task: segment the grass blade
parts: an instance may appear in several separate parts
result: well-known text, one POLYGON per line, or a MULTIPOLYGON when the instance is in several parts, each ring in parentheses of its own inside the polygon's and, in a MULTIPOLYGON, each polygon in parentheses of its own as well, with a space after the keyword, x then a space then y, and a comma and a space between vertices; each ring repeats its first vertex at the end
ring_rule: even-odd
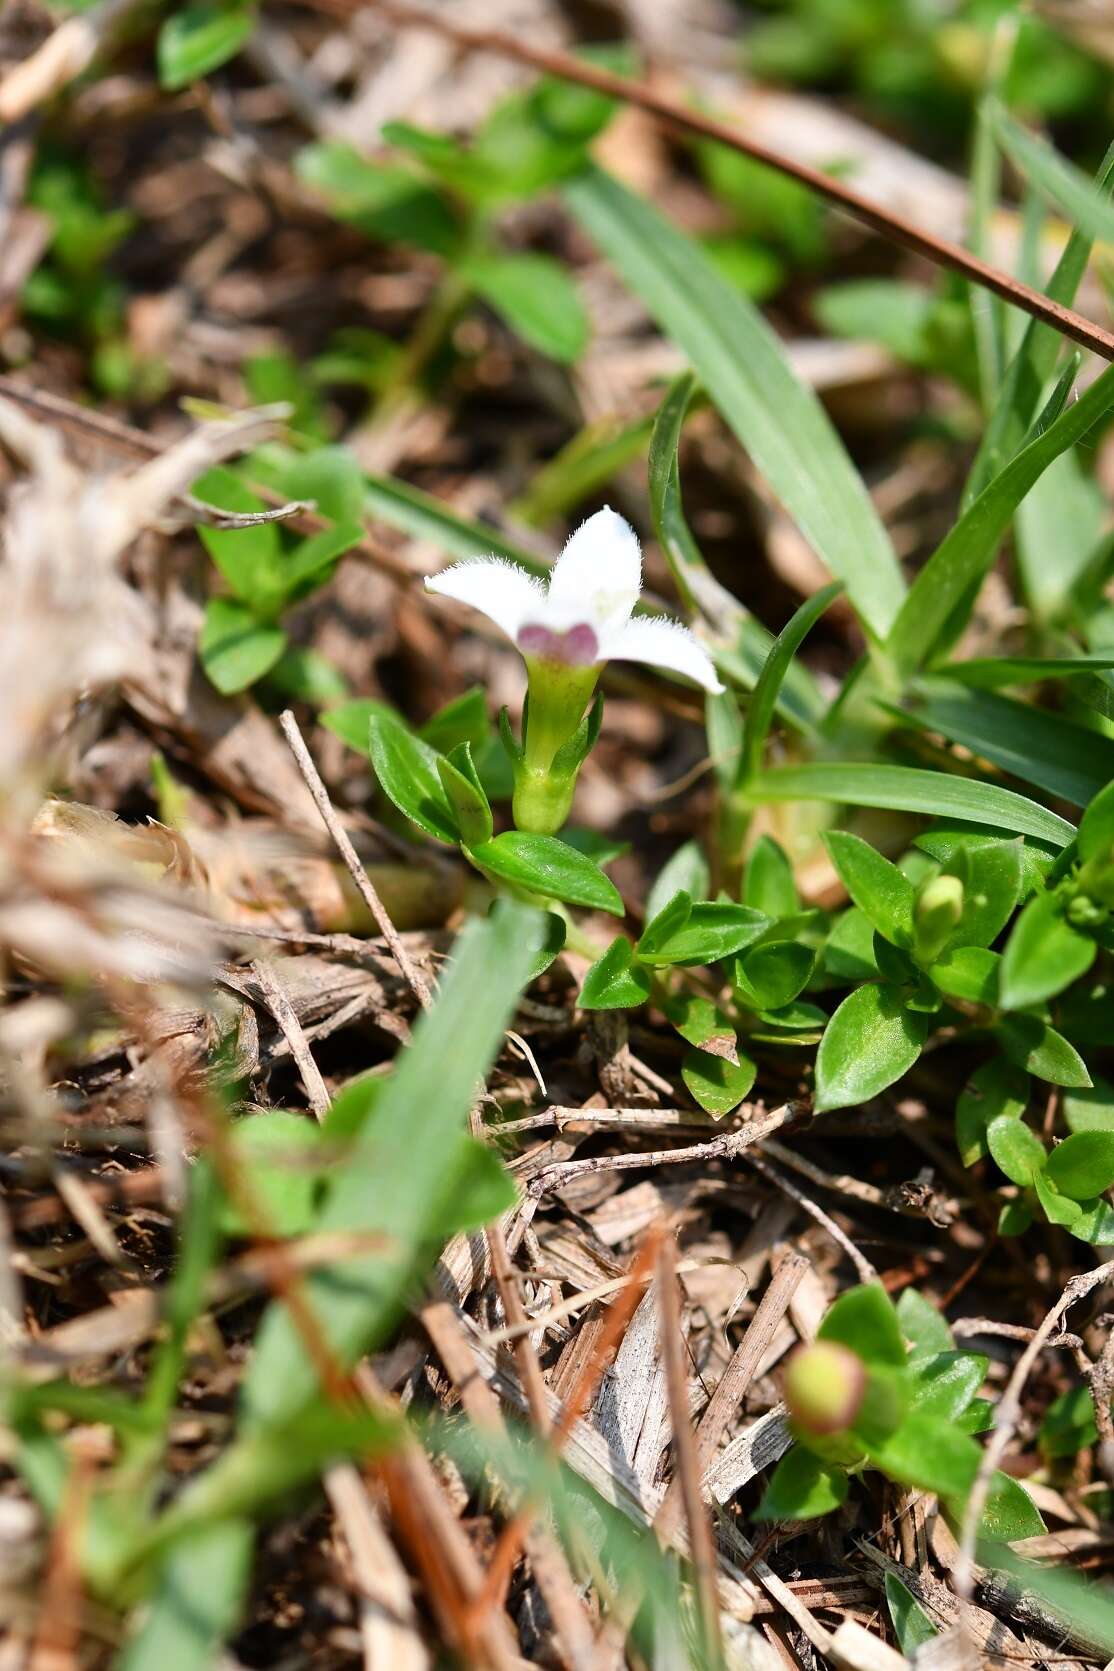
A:
POLYGON ((1000 146, 1019 170, 1047 200, 1061 211, 1088 239, 1114 242, 1114 206, 1086 175, 1063 157, 1051 144, 1016 121, 998 100, 989 100, 987 107, 987 119, 1000 146))
POLYGON ((1083 808, 1114 776, 1114 740, 1022 702, 988 692, 951 687, 944 681, 927 681, 918 689, 909 710, 886 703, 887 710, 906 723, 940 734, 1038 789, 1083 808))
MULTIPOLYGON (((648 457, 648 471, 651 511, 655 532, 679 592, 688 609, 709 615, 721 630, 735 632, 736 651, 713 651, 722 676, 750 688, 758 677, 774 642, 773 635, 744 609, 737 599, 715 578, 691 532, 684 513, 679 476, 678 451, 683 424, 696 386, 692 373, 684 373, 668 389, 654 421, 648 457)), ((778 706, 784 717, 801 729, 811 730, 818 724, 824 710, 820 694, 807 670, 792 663, 778 692, 778 706)))
POLYGON ((774 642, 755 687, 746 718, 739 768, 739 783, 743 788, 760 768, 764 744, 772 721, 780 690, 794 663, 793 659, 811 628, 843 589, 841 582, 834 580, 801 605, 774 642))
MULTIPOLYGON (((964 489, 962 507, 965 512, 1023 443, 1061 350, 1063 339, 1056 329, 1031 318, 1008 370, 964 489)), ((1047 285, 1048 297, 1064 305, 1072 304, 1090 256, 1092 239, 1077 229, 1071 235, 1047 285)), ((1110 145, 1096 178, 1095 190, 1106 191, 1114 177, 1114 145, 1110 145)))
POLYGON ((719 274, 699 246, 617 181, 593 167, 564 186, 568 206, 663 329, 684 350, 708 394, 798 526, 835 577, 841 579, 867 631, 879 640, 887 636, 901 605, 904 589, 896 557, 863 483, 815 393, 795 378, 778 340, 759 312, 719 274))
MULTIPOLYGON (((323 1231, 368 1231, 390 1238, 391 1248, 313 1274, 304 1291, 332 1351, 345 1364, 392 1327, 422 1256, 436 1242, 447 1192, 456 1189, 461 1146, 467 1135, 467 1115, 480 1080, 497 1051, 516 998, 526 982, 538 948, 540 913, 502 900, 487 921, 472 921, 462 934, 432 1010, 420 1020, 411 1043, 377 1102, 374 1119, 334 1183, 317 1228, 323 1231)), ((315 1393, 318 1376, 285 1306, 275 1303, 265 1317, 243 1394, 251 1420, 272 1424, 293 1417, 315 1393)))
POLYGON ((955 638, 996 555, 1001 540, 1018 506, 1047 467, 1088 431, 1114 403, 1114 367, 1108 367, 1048 429, 1022 449, 977 498, 926 563, 908 593, 886 645, 899 672, 909 674, 933 655, 944 635, 955 638))
POLYGON ((894 765, 823 762, 773 768, 757 775, 747 787, 753 803, 813 800, 917 813, 936 818, 951 818, 1011 830, 1063 849, 1076 834, 1072 824, 1026 797, 992 784, 935 771, 894 765))

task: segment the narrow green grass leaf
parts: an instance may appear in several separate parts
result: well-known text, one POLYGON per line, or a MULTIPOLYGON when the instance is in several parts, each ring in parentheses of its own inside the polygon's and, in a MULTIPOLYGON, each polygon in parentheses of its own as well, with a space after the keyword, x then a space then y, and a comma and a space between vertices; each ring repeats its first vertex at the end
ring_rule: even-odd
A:
MULTIPOLYGON (((687 523, 682 502, 678 457, 682 428, 694 394, 696 380, 689 371, 670 384, 654 421, 648 457, 648 481, 654 530, 679 593, 689 611, 701 611, 716 622, 718 630, 736 633, 736 651, 713 650, 720 675, 751 688, 760 674, 775 639, 713 575, 687 523)), ((800 729, 811 730, 819 724, 826 707, 808 670, 792 662, 778 692, 777 705, 784 717, 800 729)))
POLYGON ((970 506, 919 573, 902 606, 886 645, 898 670, 909 674, 933 655, 946 628, 953 637, 963 625, 962 611, 973 606, 977 592, 994 560, 1002 538, 1019 504, 1047 467, 1070 446, 1083 437, 1114 403, 1114 367, 1108 367, 1048 429, 1021 450, 970 506))
MULTIPOLYGON (((964 488, 962 507, 965 512, 1023 443, 1064 343, 1059 331, 1041 321, 1031 318, 1009 367, 964 488)), ((1050 299, 1071 306, 1091 253, 1091 238, 1078 230, 1073 231, 1045 290, 1050 299)), ((1114 145, 1110 145, 1096 178, 1094 189, 1105 192, 1114 176, 1114 145)))
POLYGON ((763 748, 773 717, 779 694, 793 663, 794 657, 811 628, 843 589, 842 582, 832 581, 800 606, 774 642, 755 686, 746 716, 738 781, 741 787, 761 768, 763 748))
POLYGON ((819 762, 810 764, 771 768, 752 779, 748 794, 755 803, 814 799, 822 801, 900 810, 940 818, 954 818, 1029 835, 1062 849, 1075 837, 1072 824, 1020 794, 991 784, 924 769, 887 764, 819 762))
POLYGON ((1089 652, 1067 657, 1006 656, 940 664, 931 670, 935 675, 975 688, 990 690, 1068 678, 1085 673, 1114 669, 1114 652, 1089 652))
MULTIPOLYGON (((487 920, 471 922, 461 935, 431 1011, 421 1017, 412 1041, 379 1097, 374 1116, 334 1182, 317 1226, 319 1232, 370 1232, 386 1239, 381 1250, 351 1258, 306 1277, 302 1293, 333 1353, 345 1365, 386 1335, 399 1317, 410 1282, 433 1251, 460 1186, 462 1161, 468 1145, 467 1118, 479 1082, 498 1050, 510 1013, 535 959, 542 932, 542 914, 502 900, 487 920)), ((265 1316, 243 1390, 248 1421, 273 1425, 293 1418, 315 1394, 318 1374, 285 1304, 275 1302, 265 1316)))
POLYGON ((1050 203, 1062 211, 1073 224, 1090 239, 1114 242, 1114 206, 1085 174, 1061 155, 1050 143, 1015 120, 997 100, 987 103, 987 117, 999 144, 1015 165, 1050 203))
POLYGON ((368 515, 415 539, 432 544, 454 559, 492 555, 505 557, 538 577, 548 573, 549 563, 507 538, 492 526, 469 521, 453 512, 434 496, 392 477, 368 475, 366 479, 365 506, 368 515))
POLYGON ((842 579, 866 629, 880 640, 889 632, 901 605, 904 589, 896 558, 864 485, 815 393, 796 378, 774 333, 757 310, 721 276, 698 245, 675 228, 657 210, 598 169, 590 168, 563 187, 568 206, 666 333, 683 348, 707 392, 791 516, 835 576, 842 579))
POLYGON ((1035 787, 1083 807, 1114 777, 1114 741, 1021 701, 985 691, 948 688, 944 681, 927 681, 915 691, 906 709, 886 703, 886 709, 904 723, 941 734, 1035 787))
POLYGON ((163 1565, 154 1594, 140 1630, 116 1663, 120 1671, 211 1671, 220 1661, 220 1647, 238 1623, 249 1581, 253 1532, 249 1523, 239 1520, 224 1520, 185 1535, 175 1543, 163 1565))

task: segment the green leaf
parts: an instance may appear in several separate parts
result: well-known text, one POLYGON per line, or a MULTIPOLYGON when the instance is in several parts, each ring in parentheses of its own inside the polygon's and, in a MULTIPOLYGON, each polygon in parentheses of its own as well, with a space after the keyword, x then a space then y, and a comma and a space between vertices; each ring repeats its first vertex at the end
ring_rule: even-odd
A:
POLYGON ((1083 437, 1114 403, 1114 368, 1108 368, 1041 434, 1024 446, 978 496, 917 575, 890 633, 886 647, 899 672, 909 674, 937 653, 946 627, 951 635, 963 625, 1016 508, 1050 463, 1083 437))
POLYGON ((368 756, 371 719, 373 715, 384 716, 390 721, 402 723, 396 712, 386 703, 372 699, 362 698, 343 703, 320 714, 321 723, 364 757, 368 756))
POLYGON ((976 688, 989 690, 1070 678, 1090 672, 1114 669, 1114 654, 1108 652, 1080 652, 1069 657, 1008 656, 941 663, 930 670, 941 678, 976 688))
POLYGON ((1065 919, 1062 899, 1052 891, 1034 896, 1024 908, 1013 927, 1003 954, 1000 975, 1000 997, 1003 1008, 1019 1009, 1038 1004, 1058 994, 1087 971, 1096 957, 1097 948, 1094 941, 1076 931, 1065 919))
POLYGON ((460 839, 457 823, 440 778, 439 765, 440 756, 387 711, 372 711, 369 724, 370 760, 381 788, 391 802, 423 831, 438 840, 455 845, 460 839))
POLYGON ((494 828, 490 805, 478 777, 469 742, 461 742, 447 755, 437 755, 436 768, 463 844, 470 847, 491 840, 494 828))
POLYGON ((793 940, 758 945, 742 953, 736 960, 732 980, 737 995, 748 1007, 761 1011, 780 1010, 792 1002, 805 987, 812 973, 816 959, 811 948, 793 940))
POLYGON ((248 40, 255 26, 256 14, 253 7, 235 2, 224 4, 199 1, 175 11, 160 27, 157 44, 157 58, 160 86, 169 91, 176 91, 203 77, 236 55, 248 40))
POLYGON ((1114 209, 1105 193, 1098 189, 1086 175, 1063 157, 1045 140, 1018 123, 998 100, 989 100, 988 116, 998 142, 1017 167, 1049 202, 1061 210, 1091 240, 1114 241, 1114 209))
POLYGON ((589 333, 588 321, 575 284, 564 267, 552 257, 535 253, 491 254, 469 260, 459 271, 465 282, 470 284, 526 343, 554 359, 567 363, 577 360, 586 347, 589 333))
POLYGON ((1097 1076, 1092 1088, 1067 1094, 1062 1099, 1062 1113, 1071 1132, 1095 1130, 1114 1132, 1114 1085, 1107 1079, 1097 1076))
POLYGON ((907 707, 882 704, 900 722, 938 733, 1036 787, 1081 806, 1086 804, 1114 773, 1114 741, 1017 700, 982 691, 949 688, 940 681, 923 681, 907 707))
POLYGON ((635 1007, 646 1001, 650 994, 651 982, 649 974, 633 961, 633 948, 625 936, 618 936, 607 950, 587 971, 577 1001, 579 1007, 588 1010, 603 1010, 635 1007))
POLYGON ((693 902, 682 890, 646 927, 636 947, 638 958, 649 966, 696 965, 714 962, 731 955, 760 938, 770 923, 765 916, 749 907, 726 902, 693 902))
POLYGON ((937 1636, 939 1632, 911 1592, 895 1574, 887 1571, 884 1581, 885 1595, 892 1625, 902 1654, 909 1658, 913 1656, 916 1649, 937 1636))
POLYGON ((972 946, 959 946, 932 964, 927 971, 929 979, 936 988, 950 998, 997 1007, 999 1000, 999 955, 982 947, 972 946))
POLYGON ((840 1506, 846 1499, 849 1487, 846 1471, 827 1465, 803 1446, 797 1444, 779 1462, 766 1488, 754 1517, 757 1521, 804 1520, 823 1515, 840 1506))
POLYGON ((987 1145, 990 1153, 1002 1172, 1013 1182, 1025 1187, 1031 1186, 1036 1176, 1044 1170, 1047 1159, 1045 1147, 1038 1136, 1020 1119, 1005 1115, 995 1119, 987 1126, 987 1145))
POLYGON ((763 832, 755 843, 745 867, 742 899, 744 903, 774 919, 791 915, 799 911, 800 903, 792 866, 784 850, 772 836, 763 832))
POLYGON ((844 983, 875 979, 880 973, 875 952, 875 938, 873 926, 867 916, 857 907, 852 907, 837 918, 830 931, 822 953, 822 967, 839 982, 844 983))
MULTIPOLYGON (((342 675, 325 657, 309 647, 288 645, 281 658, 266 676, 269 687, 293 699, 316 707, 342 701, 348 694, 348 687, 342 675)), ((364 729, 365 743, 360 752, 366 752, 366 725, 364 729)))
POLYGON ((1097 1199, 1080 1203, 1081 1216, 1070 1225, 1072 1236, 1092 1245, 1105 1246, 1114 1242, 1114 1210, 1105 1199, 1097 1199))
POLYGON ((866 916, 878 932, 891 943, 904 948, 912 944, 913 928, 914 887, 899 869, 859 837, 844 832, 827 831, 823 838, 833 863, 853 902, 866 916))
MULTIPOLYGON (((272 521, 239 529, 223 529, 202 525, 197 528, 198 536, 238 599, 251 606, 259 606, 272 589, 281 558, 281 541, 278 528, 272 521)), ((240 514, 253 514, 265 510, 264 502, 248 489, 238 475, 225 467, 214 467, 196 481, 192 489, 194 496, 217 509, 240 514)))
POLYGON ((849 1289, 830 1306, 817 1331, 817 1339, 837 1342, 850 1348, 869 1365, 904 1367, 907 1355, 897 1311, 880 1283, 871 1282, 849 1289))
POLYGON ((920 1359, 911 1371, 911 1399, 913 1407, 922 1413, 946 1421, 956 1421, 972 1401, 986 1377, 989 1362, 984 1355, 963 1351, 947 1350, 930 1357, 920 1359))
POLYGON ((444 1238, 460 1233, 475 1232, 515 1206, 519 1195, 514 1181, 494 1151, 480 1140, 468 1138, 459 1146, 454 1180, 446 1192, 447 1205, 438 1225, 439 1235, 444 1238))
POLYGON ((457 219, 439 193, 407 167, 372 161, 341 141, 325 141, 304 147, 294 160, 295 171, 302 184, 321 194, 336 217, 354 225, 368 237, 384 243, 408 243, 444 256, 452 254, 461 240, 457 219))
POLYGON ((977 1472, 981 1453, 973 1438, 948 1421, 914 1410, 907 1414, 900 1427, 888 1437, 868 1446, 871 1462, 896 1483, 950 1497, 968 1493, 977 1472))
MULTIPOLYGON (((458 940, 431 1009, 422 1015, 362 1134, 334 1176, 317 1228, 320 1233, 370 1232, 384 1239, 382 1246, 306 1276, 300 1290, 329 1346, 343 1366, 384 1340, 401 1315, 411 1286, 453 1218, 462 1177, 461 1151, 468 1146, 467 1118, 478 1084, 498 1050, 512 1010, 543 937, 541 915, 501 899, 486 920, 470 922, 458 940)), ((317 1370, 285 1305, 277 1300, 267 1310, 244 1385, 243 1399, 249 1428, 295 1420, 317 1390, 317 1370)), ((224 1459, 236 1459, 236 1441, 224 1459)))
MULTIPOLYGON (((955 820, 939 822, 914 838, 914 846, 934 858, 951 873, 960 875, 972 897, 970 903, 975 906, 985 885, 981 869, 985 850, 1011 847, 1020 866, 1021 876, 1019 897, 1023 899, 1043 886, 1056 861, 1056 846, 1033 839, 1021 840, 1004 830, 978 827, 955 820)), ((989 944, 980 918, 980 932, 976 943, 989 944)), ((1008 920, 1008 911, 999 926, 1008 920)), ((998 898, 998 891, 994 888, 993 897, 998 898)))
POLYGON ((704 252, 653 208, 600 170, 592 167, 563 187, 569 207, 644 304, 663 332, 681 346, 708 393, 776 495, 835 577, 841 579, 866 629, 880 639, 888 633, 901 604, 904 586, 893 551, 863 484, 815 393, 796 378, 774 333, 757 310, 719 274, 704 252))
POLYGON ((324 528, 303 540, 281 562, 277 576, 277 590, 281 606, 303 597, 328 578, 336 561, 363 538, 363 530, 358 523, 346 522, 324 528))
POLYGON ((987 1131, 990 1124, 1000 1118, 1019 1119, 1028 1105, 1030 1090, 1028 1075, 1002 1058, 996 1056, 975 1070, 960 1093, 956 1107, 956 1135, 961 1161, 968 1167, 989 1154, 987 1131))
POLYGON ((764 747, 781 688, 796 653, 811 628, 843 589, 842 581, 833 581, 802 604, 773 643, 755 685, 746 714, 737 782, 745 786, 761 768, 764 747))
MULTIPOLYGON (((1009 366, 980 445, 964 491, 963 507, 964 511, 1025 441, 1046 385, 1061 352, 1064 337, 1053 327, 1035 318, 1028 321, 1019 346, 1009 366)), ((1045 288, 1050 299, 1071 306, 1091 253, 1091 239, 1074 230, 1045 288)), ((1109 148, 1094 182, 1100 190, 1107 185, 1114 170, 1114 146, 1109 148)))
POLYGON ((962 921, 953 938, 952 945, 990 947, 1016 909, 1023 887, 1023 842, 1018 838, 1004 841, 987 840, 964 847, 948 865, 948 873, 958 875, 963 882, 965 891, 962 921))
POLYGON ((1050 1182, 1047 1173, 1038 1173, 1034 1179, 1033 1187, 1039 1204, 1049 1222, 1071 1229, 1083 1219, 1083 1210, 1080 1204, 1061 1192, 1050 1182))
POLYGON ((120 1671, 209 1671, 222 1660, 221 1645, 235 1632, 245 1605, 250 1578, 254 1528, 244 1519, 221 1520, 177 1538, 160 1566, 153 1594, 137 1635, 126 1645, 116 1662, 120 1671))
POLYGON ((736 1051, 737 1034, 730 1020, 713 1000, 692 992, 681 992, 666 1001, 665 1010, 669 1020, 686 1042, 710 1053, 732 1059, 736 1051))
POLYGON ((911 1342, 910 1362, 914 1364, 919 1360, 950 1351, 954 1343, 950 1328, 941 1312, 915 1289, 906 1287, 900 1296, 896 1306, 897 1316, 903 1336, 911 1342))
POLYGON ((1054 1148, 1047 1164, 1048 1177, 1057 1189, 1075 1201, 1081 1201, 1104 1194, 1114 1183, 1114 1133, 1102 1131, 1084 1131, 1070 1136, 1054 1148))
POLYGON ((1094 1417, 1094 1404, 1089 1386, 1079 1385, 1062 1394, 1048 1407, 1038 1437, 1039 1448, 1046 1458, 1055 1459, 1074 1456, 1097 1441, 1098 1433, 1094 1417))
POLYGON ((1047 1528, 1032 1499, 1021 1484, 1001 1471, 996 1471, 992 1478, 987 1500, 979 1526, 979 1536, 1003 1543, 1011 1543, 1046 1533, 1047 1528))
POLYGON ((1062 849, 1075 835, 1071 824, 1025 797, 992 784, 912 767, 858 763, 818 762, 811 764, 771 768, 758 775, 749 786, 749 798, 756 803, 815 799, 830 802, 892 809, 985 824, 1031 836, 1062 849))
POLYGON ((645 913, 647 922, 651 921, 682 891, 692 900, 706 900, 710 886, 710 871, 702 846, 694 839, 683 844, 668 860, 654 881, 646 900, 645 913))
POLYGON ((248 607, 234 599, 214 596, 207 604, 199 642, 199 656, 206 673, 212 683, 222 694, 230 695, 248 688, 272 668, 283 654, 287 643, 286 634, 280 627, 258 621, 248 607))
POLYGON ((1097 793, 1083 814, 1078 833, 1078 850, 1080 859, 1084 862, 1099 859, 1109 859, 1114 853, 1114 779, 1097 793))
POLYGON ((365 513, 370 521, 378 520, 418 541, 428 543, 454 559, 495 555, 503 557, 536 576, 546 576, 551 565, 524 547, 510 541, 490 524, 470 521, 459 516, 435 497, 407 483, 386 476, 368 475, 365 479, 365 513))
POLYGON ((906 1010, 896 990, 877 984, 868 984, 849 994, 835 1011, 826 1029, 816 1058, 816 1112, 864 1103, 901 1078, 918 1059, 928 1033, 929 1016, 906 1010))
POLYGON ((497 878, 531 894, 622 916, 624 909, 621 897, 615 886, 593 861, 556 837, 512 830, 468 850, 470 856, 484 870, 497 878))
POLYGON ((1050 1083, 1074 1089, 1090 1087, 1092 1082, 1087 1067, 1080 1055, 1066 1038, 1036 1016, 1020 1012, 1002 1017, 997 1029, 1009 1059, 1037 1077, 1050 1083))
MULTIPOLYGON (((263 1212, 270 1230, 279 1237, 304 1235, 312 1226, 321 1191, 325 1162, 321 1152, 320 1132, 312 1120, 288 1110, 277 1109, 243 1118, 232 1125, 228 1143, 238 1165, 251 1177, 253 1197, 263 1212)), ((234 1202, 229 1201, 222 1215, 222 1227, 228 1235, 243 1236, 252 1234, 252 1229, 234 1202)))
POLYGON ((756 1064, 740 1052, 736 1063, 698 1048, 689 1048, 682 1061, 682 1078, 690 1094, 703 1110, 717 1118, 735 1109, 752 1089, 757 1073, 756 1064))

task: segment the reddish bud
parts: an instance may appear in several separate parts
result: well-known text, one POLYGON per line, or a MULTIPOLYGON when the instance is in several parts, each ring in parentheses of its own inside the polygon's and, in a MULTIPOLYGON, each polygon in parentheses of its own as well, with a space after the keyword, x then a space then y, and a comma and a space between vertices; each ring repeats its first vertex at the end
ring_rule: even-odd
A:
POLYGON ((849 1348, 834 1341, 820 1340, 796 1349, 789 1362, 784 1383, 785 1397, 794 1426, 803 1437, 819 1437, 839 1433, 851 1427, 859 1413, 867 1387, 867 1372, 862 1360, 849 1348))

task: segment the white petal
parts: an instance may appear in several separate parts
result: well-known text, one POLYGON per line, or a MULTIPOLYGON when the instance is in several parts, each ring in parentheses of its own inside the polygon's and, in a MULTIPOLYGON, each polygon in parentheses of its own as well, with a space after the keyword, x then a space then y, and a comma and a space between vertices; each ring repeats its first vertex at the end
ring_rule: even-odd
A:
POLYGON ((606 507, 585 521, 569 539, 550 574, 547 619, 557 631, 582 622, 592 625, 600 636, 608 629, 616 630, 628 620, 641 590, 641 567, 640 546, 633 528, 619 515, 606 507))
POLYGON ((484 613, 513 641, 524 622, 543 618, 546 601, 541 583, 515 564, 503 559, 486 559, 469 559, 455 564, 425 580, 426 589, 454 599, 484 613))
POLYGON ((724 688, 717 678, 713 664, 706 650, 686 628, 679 624, 665 619, 640 617, 629 622, 619 631, 607 637, 603 644, 603 653, 607 659, 638 661, 687 676, 710 692, 720 692, 724 688))

